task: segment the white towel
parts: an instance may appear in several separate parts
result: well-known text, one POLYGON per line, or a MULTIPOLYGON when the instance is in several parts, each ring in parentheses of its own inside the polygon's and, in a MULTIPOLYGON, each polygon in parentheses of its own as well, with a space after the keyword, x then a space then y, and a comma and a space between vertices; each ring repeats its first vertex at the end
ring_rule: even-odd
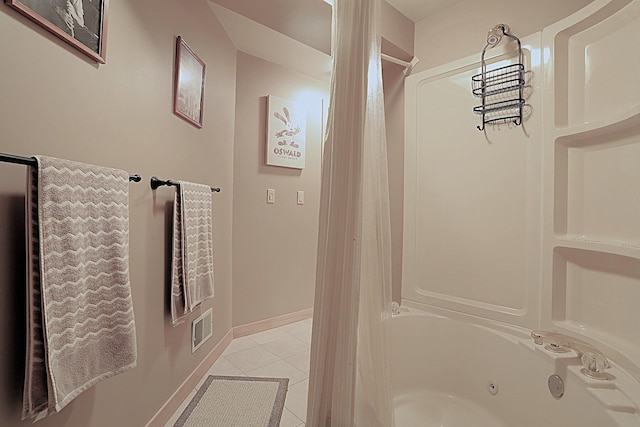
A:
POLYGON ((214 296, 213 256, 211 191, 210 187, 206 185, 180 181, 174 198, 173 232, 172 280, 171 293, 171 308, 172 322, 174 326, 182 322, 184 317, 191 312, 204 300, 214 296))
POLYGON ((58 412, 83 391, 102 380, 136 366, 136 337, 129 274, 129 234, 128 197, 129 181, 127 172, 37 155, 37 166, 29 169, 27 187, 27 225, 29 281, 28 286, 28 332, 23 417, 40 417, 45 413, 58 412))

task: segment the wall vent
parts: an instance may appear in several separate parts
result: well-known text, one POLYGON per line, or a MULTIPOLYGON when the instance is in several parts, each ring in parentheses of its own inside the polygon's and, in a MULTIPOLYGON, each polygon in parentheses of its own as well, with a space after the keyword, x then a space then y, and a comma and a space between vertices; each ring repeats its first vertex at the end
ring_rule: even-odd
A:
POLYGON ((210 308, 203 314, 193 321, 192 326, 192 353, 196 351, 200 347, 212 336, 212 309, 210 308))

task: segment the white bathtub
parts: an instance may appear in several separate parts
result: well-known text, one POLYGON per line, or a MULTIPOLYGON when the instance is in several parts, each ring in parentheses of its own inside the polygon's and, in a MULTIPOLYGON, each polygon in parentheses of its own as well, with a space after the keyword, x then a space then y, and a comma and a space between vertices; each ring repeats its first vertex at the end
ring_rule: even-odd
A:
POLYGON ((574 354, 556 355, 534 344, 527 330, 476 319, 472 322, 453 313, 448 317, 411 309, 392 318, 392 380, 396 421, 396 427, 551 427, 555 426, 608 427, 640 427, 640 386, 611 360, 612 367, 607 370, 613 380, 593 380, 580 373, 581 363, 574 354), (564 396, 555 399, 549 391, 548 378, 556 373, 564 381, 564 396))

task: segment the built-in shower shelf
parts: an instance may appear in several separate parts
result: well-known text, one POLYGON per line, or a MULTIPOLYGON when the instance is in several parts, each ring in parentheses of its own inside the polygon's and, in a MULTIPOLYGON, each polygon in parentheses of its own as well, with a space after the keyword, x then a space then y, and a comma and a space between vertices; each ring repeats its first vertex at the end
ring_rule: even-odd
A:
POLYGON ((597 238, 591 238, 587 236, 556 236, 555 242, 557 246, 575 249, 588 250, 599 252, 608 253, 636 258, 640 259, 640 242, 634 242, 614 241, 597 238))
POLYGON ((612 112, 606 116, 600 117, 591 121, 563 126, 555 126, 554 130, 558 138, 563 140, 567 139, 571 139, 575 140, 585 138, 594 135, 604 135, 619 131, 623 131, 628 128, 636 126, 640 121, 640 102, 638 104, 626 110, 618 112, 612 112))
POLYGON ((640 27, 637 23, 640 9, 637 2, 625 1, 620 3, 612 2, 581 23, 566 28, 555 36, 553 57, 554 67, 554 108, 555 123, 558 128, 577 127, 600 121, 617 122, 617 117, 638 106, 638 97, 640 86, 638 79, 629 78, 628 70, 638 70, 640 66, 640 56, 636 54, 638 48, 634 43, 640 39, 640 27), (623 7, 612 14, 613 5, 623 7), (592 26, 590 22, 599 22, 592 26))
POLYGON ((556 235, 565 235, 576 240, 610 245, 615 248, 640 249, 640 229, 638 225, 638 213, 640 209, 640 170, 638 166, 640 159, 640 114, 622 116, 620 122, 611 123, 572 134, 566 134, 555 139, 554 150, 555 200, 554 204, 555 222, 554 226, 556 235))

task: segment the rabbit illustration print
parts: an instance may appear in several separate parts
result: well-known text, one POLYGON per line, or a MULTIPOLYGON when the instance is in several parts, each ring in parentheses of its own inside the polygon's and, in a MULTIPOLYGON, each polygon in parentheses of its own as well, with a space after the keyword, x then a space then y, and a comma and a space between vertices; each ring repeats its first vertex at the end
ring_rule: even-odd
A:
POLYGON ((305 165, 306 111, 293 102, 270 95, 267 100, 268 104, 266 155, 266 165, 303 169, 305 165))

